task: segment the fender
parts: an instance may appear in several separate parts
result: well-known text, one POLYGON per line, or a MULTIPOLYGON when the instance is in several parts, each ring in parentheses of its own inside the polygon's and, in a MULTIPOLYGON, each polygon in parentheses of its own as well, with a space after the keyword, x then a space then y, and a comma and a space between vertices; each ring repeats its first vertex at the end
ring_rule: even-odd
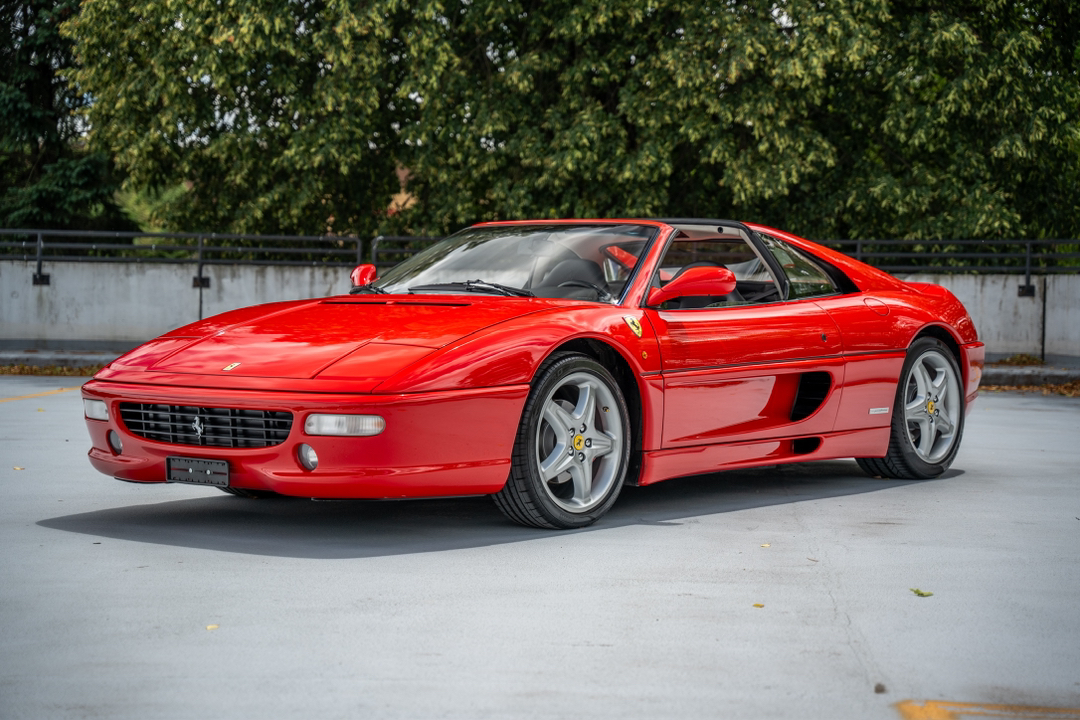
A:
POLYGON ((593 306, 586 308, 556 308, 520 318, 514 318, 476 332, 437 351, 388 378, 373 390, 379 394, 389 394, 504 386, 530 383, 543 360, 558 347, 576 339, 593 339, 609 345, 625 359, 637 377, 660 372, 659 344, 642 311, 613 307, 600 315, 593 306), (639 338, 627 318, 634 319, 642 334, 639 338))

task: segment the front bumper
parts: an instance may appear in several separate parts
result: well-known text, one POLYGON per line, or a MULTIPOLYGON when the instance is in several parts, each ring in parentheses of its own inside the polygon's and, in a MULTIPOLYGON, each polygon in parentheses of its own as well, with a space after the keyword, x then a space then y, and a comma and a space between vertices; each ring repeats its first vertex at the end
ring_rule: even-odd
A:
POLYGON ((975 342, 962 345, 962 356, 964 360, 964 365, 961 369, 965 379, 965 414, 971 412, 978 394, 979 386, 982 378, 985 362, 985 345, 981 342, 975 342))
POLYGON ((397 498, 487 494, 499 491, 508 477, 515 436, 529 388, 525 385, 493 388, 386 396, 247 391, 141 385, 92 380, 83 387, 83 397, 107 402, 109 421, 86 419, 91 438, 90 463, 101 472, 129 482, 162 483, 166 480, 165 457, 177 456, 228 461, 231 487, 275 492, 289 496, 324 498, 397 498), (289 411, 294 417, 287 439, 279 445, 262 448, 222 448, 160 442, 135 435, 123 424, 119 403, 132 402, 289 411), (374 437, 307 436, 303 429, 308 413, 380 414, 386 421, 386 430, 374 437), (314 448, 320 460, 314 472, 301 466, 297 452, 303 442, 314 448), (122 441, 122 453, 113 452, 106 438, 109 429, 118 433, 122 441))

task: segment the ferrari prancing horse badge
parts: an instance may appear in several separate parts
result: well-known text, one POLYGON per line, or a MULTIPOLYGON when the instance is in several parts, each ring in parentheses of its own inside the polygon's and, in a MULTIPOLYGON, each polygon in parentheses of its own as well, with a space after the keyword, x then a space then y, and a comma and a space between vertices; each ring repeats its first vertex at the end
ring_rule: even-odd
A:
POLYGON ((642 337, 643 331, 640 323, 634 316, 624 316, 623 319, 638 338, 642 337))

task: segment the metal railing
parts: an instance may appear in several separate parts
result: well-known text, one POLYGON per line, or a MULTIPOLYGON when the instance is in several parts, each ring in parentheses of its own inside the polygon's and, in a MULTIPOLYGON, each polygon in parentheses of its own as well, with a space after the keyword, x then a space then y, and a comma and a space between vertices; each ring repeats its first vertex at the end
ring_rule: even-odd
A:
POLYGON ((364 258, 382 269, 393 265, 441 238, 425 236, 379 236, 375 237, 232 234, 216 233, 167 233, 16 229, 0 229, 0 259, 37 261, 40 274, 42 261, 191 263, 200 265, 229 265, 352 266, 364 262, 364 258), (7 240, 12 237, 22 237, 22 240, 7 240))
POLYGON ((1040 274, 1080 272, 1080 239, 961 240, 828 240, 819 242, 887 272, 909 272, 926 269, 951 273, 1013 273, 1021 271, 1040 274))
POLYGON ((1035 297, 1035 288, 1031 281, 1032 275, 1080 273, 1080 239, 1061 239, 965 240, 941 241, 905 240, 830 240, 822 243, 881 270, 895 274, 930 272, 953 274, 975 273, 984 274, 1023 273, 1025 277, 1024 283, 1019 286, 1019 295, 1023 297, 1035 297))
MULTIPOLYGON (((356 236, 307 236, 200 233, 165 233, 0 229, 0 259, 36 261, 35 283, 48 284, 42 267, 45 261, 189 263, 197 265, 199 279, 204 265, 234 265, 349 266, 368 261, 383 270, 407 258, 441 238, 428 236, 380 236, 366 239, 356 236)), ((827 240, 819 242, 890 273, 936 272, 949 273, 1024 273, 1029 285, 1031 274, 1080 273, 1080 239, 964 240, 938 241, 908 240, 827 240)))

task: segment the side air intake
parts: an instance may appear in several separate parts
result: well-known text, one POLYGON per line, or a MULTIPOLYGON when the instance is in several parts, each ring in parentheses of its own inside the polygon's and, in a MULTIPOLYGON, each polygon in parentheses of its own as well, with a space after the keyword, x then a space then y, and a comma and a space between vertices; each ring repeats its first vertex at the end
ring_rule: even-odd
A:
POLYGON ((801 375, 798 389, 790 416, 792 421, 799 421, 808 417, 819 409, 827 397, 832 384, 831 375, 826 372, 809 372, 801 375))

